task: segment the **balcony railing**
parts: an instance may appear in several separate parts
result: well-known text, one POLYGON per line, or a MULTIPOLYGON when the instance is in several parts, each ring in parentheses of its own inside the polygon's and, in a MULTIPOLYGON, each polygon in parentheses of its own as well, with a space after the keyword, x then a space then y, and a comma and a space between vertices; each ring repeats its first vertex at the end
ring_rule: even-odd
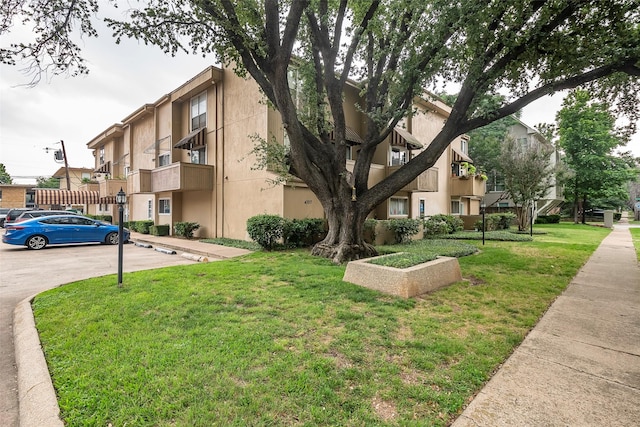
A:
POLYGON ((151 170, 147 169, 140 169, 133 172, 129 174, 128 179, 128 187, 127 194, 146 193, 152 193, 151 176, 151 170))
POLYGON ((452 184, 451 196, 464 196, 469 197, 473 196, 482 197, 485 195, 486 181, 478 177, 457 177, 455 176, 451 178, 452 184))
POLYGON ((104 197, 115 196, 121 188, 123 189, 127 188, 127 179, 106 179, 108 180, 103 180, 99 182, 99 191, 100 197, 104 197))
POLYGON ((151 170, 151 191, 154 193, 169 191, 212 191, 214 187, 214 166, 210 165, 196 164, 177 162, 169 165, 151 170))
MULTIPOLYGON (((438 170, 434 167, 423 172, 415 179, 405 186, 399 191, 418 191, 433 192, 438 191, 438 170)), ((386 169, 386 176, 389 176, 403 166, 388 166, 386 169)))

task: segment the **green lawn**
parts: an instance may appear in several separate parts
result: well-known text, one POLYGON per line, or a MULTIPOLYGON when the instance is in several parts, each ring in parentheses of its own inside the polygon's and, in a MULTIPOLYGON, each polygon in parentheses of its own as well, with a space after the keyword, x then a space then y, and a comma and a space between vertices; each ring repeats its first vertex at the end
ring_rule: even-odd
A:
POLYGON ((63 418, 67 425, 132 426, 361 426, 365 425, 444 426, 451 422, 519 343, 610 230, 571 224, 537 225, 546 232, 530 242, 472 242, 482 251, 459 259, 464 277, 468 280, 423 297, 407 300, 388 296, 341 281, 345 268, 308 255, 307 251, 259 252, 232 260, 124 274, 124 288, 118 288, 113 276, 76 282, 39 295, 33 303, 37 326, 58 396, 63 418))
POLYGON ((639 262, 640 260, 640 228, 630 228, 630 233, 631 231, 632 238, 636 251, 639 262))

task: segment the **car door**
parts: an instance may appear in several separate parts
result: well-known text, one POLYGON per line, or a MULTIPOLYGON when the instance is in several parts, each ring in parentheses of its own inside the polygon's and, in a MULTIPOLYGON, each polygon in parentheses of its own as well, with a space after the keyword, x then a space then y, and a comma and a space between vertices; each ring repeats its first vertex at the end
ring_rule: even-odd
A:
POLYGON ((78 216, 79 217, 70 217, 71 221, 76 225, 75 232, 75 238, 77 243, 84 242, 100 242, 104 239, 103 234, 103 230, 101 230, 99 225, 95 221, 91 219, 78 216))
POLYGON ((50 244, 55 244, 68 243, 69 241, 70 227, 73 226, 64 220, 67 218, 51 217, 38 221, 41 227, 38 234, 44 234, 50 244))

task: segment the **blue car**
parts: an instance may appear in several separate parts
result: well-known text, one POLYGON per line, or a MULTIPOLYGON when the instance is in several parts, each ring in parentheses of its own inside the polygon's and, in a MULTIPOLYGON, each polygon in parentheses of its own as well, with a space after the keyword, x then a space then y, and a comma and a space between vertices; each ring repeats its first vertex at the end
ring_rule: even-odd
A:
MULTIPOLYGON (((60 244, 85 243, 100 243, 114 245, 118 244, 118 227, 109 223, 77 215, 56 215, 36 218, 25 221, 11 224, 6 226, 5 233, 1 238, 4 243, 15 245, 23 245, 30 249, 39 250, 49 245, 60 244)), ((128 242, 130 234, 128 229, 123 229, 123 242, 128 242)))

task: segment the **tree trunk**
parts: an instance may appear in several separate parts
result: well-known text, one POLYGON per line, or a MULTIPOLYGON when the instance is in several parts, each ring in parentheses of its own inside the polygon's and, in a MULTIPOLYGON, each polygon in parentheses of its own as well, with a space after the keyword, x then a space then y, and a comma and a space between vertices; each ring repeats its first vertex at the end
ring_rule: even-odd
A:
POLYGON ((352 260, 370 257, 378 254, 374 246, 365 242, 363 237, 364 223, 368 212, 364 212, 358 206, 356 202, 349 199, 349 202, 335 198, 328 204, 323 204, 329 229, 326 238, 314 246, 312 250, 313 255, 319 256, 331 259, 335 263, 340 264, 352 260))

